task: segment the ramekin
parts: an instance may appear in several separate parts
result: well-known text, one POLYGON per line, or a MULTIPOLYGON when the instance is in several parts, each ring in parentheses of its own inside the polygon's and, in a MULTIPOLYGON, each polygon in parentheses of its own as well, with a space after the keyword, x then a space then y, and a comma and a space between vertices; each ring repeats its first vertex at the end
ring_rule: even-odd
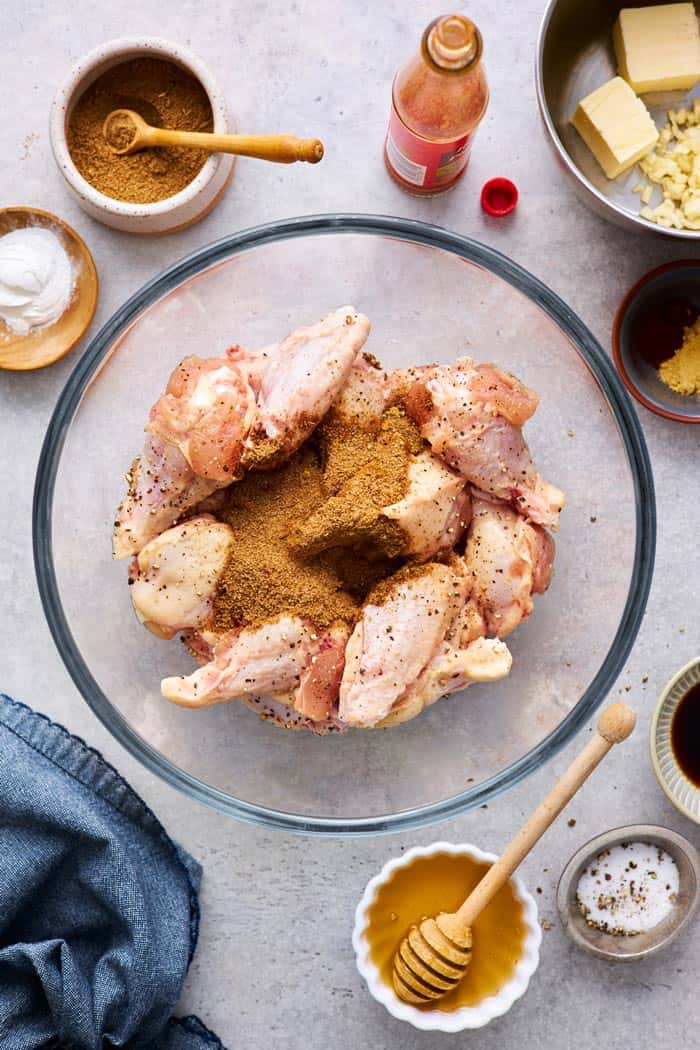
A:
POLYGON ((50 114, 50 139, 56 163, 68 186, 84 210, 95 219, 119 231, 142 234, 158 234, 172 232, 192 224, 206 215, 220 199, 233 173, 235 156, 212 153, 196 176, 183 190, 172 196, 150 204, 140 204, 118 201, 98 191, 79 173, 69 153, 66 136, 66 128, 73 106, 85 90, 106 70, 131 58, 149 56, 171 61, 188 71, 200 81, 211 103, 215 133, 225 133, 233 130, 224 95, 205 64, 187 49, 158 37, 127 37, 106 42, 85 55, 71 70, 54 97, 50 114))
POLYGON ((523 919, 526 929, 522 955, 511 978, 495 995, 487 997, 475 1006, 462 1007, 451 1012, 421 1009, 401 1001, 390 986, 383 981, 378 969, 371 959, 366 934, 368 919, 367 913, 380 887, 390 879, 396 870, 410 866, 417 858, 428 857, 443 853, 467 857, 478 862, 494 862, 498 856, 483 851, 471 844, 457 845, 445 842, 437 842, 425 847, 415 847, 400 856, 387 862, 378 875, 370 880, 356 909, 353 943, 358 971, 366 982, 371 995, 386 1008, 394 1018, 407 1022, 417 1029, 450 1033, 480 1028, 506 1013, 517 999, 524 994, 539 963, 539 949, 542 938, 535 901, 517 875, 510 879, 516 898, 523 904, 523 919))
POLYGON ((574 943, 592 956, 616 963, 638 962, 668 947, 690 923, 697 909, 700 886, 700 858, 694 846, 677 833, 669 829, 653 825, 641 824, 610 829, 590 840, 575 852, 562 872, 557 889, 557 905, 562 925, 574 943), (631 937, 624 937, 589 926, 577 902, 578 883, 584 869, 603 851, 626 842, 649 842, 666 851, 678 866, 680 883, 677 899, 669 916, 652 929, 631 937))
POLYGON ((696 824, 700 824, 700 789, 688 779, 676 760, 671 744, 671 724, 676 710, 685 694, 694 686, 700 683, 700 657, 695 657, 681 668, 667 683, 661 693, 653 713, 650 725, 650 756, 657 779, 667 796, 677 809, 696 824))

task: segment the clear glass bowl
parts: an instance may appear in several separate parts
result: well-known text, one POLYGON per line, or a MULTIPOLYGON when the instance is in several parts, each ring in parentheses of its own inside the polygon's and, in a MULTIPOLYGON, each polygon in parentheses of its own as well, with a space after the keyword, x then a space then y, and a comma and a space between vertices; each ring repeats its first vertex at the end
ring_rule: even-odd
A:
POLYGON ((149 283, 120 309, 95 338, 66 384, 48 429, 38 469, 34 517, 35 562, 44 609, 61 656, 87 703, 120 742, 153 771, 190 795, 243 820, 290 830, 344 834, 407 829, 452 816, 491 799, 552 757, 588 719, 614 682, 632 646, 642 617, 652 573, 655 536, 653 482, 643 436, 629 399, 607 357, 578 317, 546 287, 504 256, 474 241, 422 223, 384 217, 341 215, 293 219, 231 235, 185 258, 149 283), (540 471, 568 493, 559 536, 555 578, 530 619, 509 638, 515 661, 509 678, 443 699, 410 723, 387 731, 354 731, 324 738, 272 727, 242 704, 230 703, 192 712, 172 705, 159 696, 160 677, 189 671, 193 663, 179 643, 158 641, 138 624, 131 607, 125 564, 111 561, 113 513, 125 489, 124 472, 141 447, 146 414, 176 363, 187 354, 215 355, 234 342, 258 347, 348 301, 366 313, 374 324, 369 347, 386 367, 450 360, 465 352, 510 369, 541 394, 540 409, 525 429, 540 471))

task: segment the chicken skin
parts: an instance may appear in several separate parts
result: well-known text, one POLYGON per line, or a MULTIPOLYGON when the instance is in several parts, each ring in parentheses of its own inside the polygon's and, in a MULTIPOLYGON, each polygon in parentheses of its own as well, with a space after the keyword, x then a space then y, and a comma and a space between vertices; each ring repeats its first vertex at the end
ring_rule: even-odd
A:
POLYGON ((275 466, 303 443, 324 416, 342 389, 369 334, 370 321, 351 306, 344 306, 313 325, 299 328, 282 340, 278 346, 264 374, 258 398, 256 420, 247 438, 243 465, 275 466))
POLYGON ((474 365, 470 357, 457 359, 454 366, 434 366, 420 370, 410 370, 393 384, 400 397, 405 390, 405 406, 433 450, 468 481, 489 494, 512 504, 531 521, 556 530, 564 499, 560 490, 543 479, 535 469, 520 427, 533 413, 537 405, 537 396, 513 377, 491 365, 474 365))
POLYGON ((423 452, 413 457, 408 467, 407 490, 402 500, 383 508, 384 517, 397 523, 405 536, 404 553, 420 561, 425 561, 444 551, 452 549, 459 540, 471 516, 470 499, 462 478, 429 452, 423 452))
POLYGON ((148 428, 165 441, 177 446, 196 475, 226 485, 236 476, 244 449, 244 443, 256 414, 256 396, 244 373, 229 357, 204 359, 189 356, 177 366, 170 379, 165 393, 160 397, 151 410, 148 428))
POLYGON ((213 597, 232 545, 232 529, 209 515, 200 515, 162 533, 146 545, 133 560, 130 571, 130 594, 135 611, 140 621, 153 633, 163 638, 172 638, 178 631, 192 628, 201 629, 209 623, 213 614, 213 597))
POLYGON ((476 682, 492 682, 509 675, 512 665, 512 657, 505 643, 498 639, 478 638, 465 646, 456 646, 444 641, 419 678, 389 713, 377 724, 377 728, 390 728, 414 718, 422 712, 425 707, 454 692, 459 691, 476 682))
POLYGON ((339 717, 342 722, 358 727, 385 727, 415 716, 427 704, 476 680, 494 680, 508 673, 512 664, 505 644, 494 639, 477 638, 465 642, 462 634, 465 624, 461 616, 468 589, 468 575, 447 565, 435 563, 396 577, 382 585, 369 598, 348 642, 340 691, 339 717))
POLYGON ((150 540, 169 528, 190 509, 212 494, 218 488, 217 483, 196 475, 177 446, 169 443, 151 433, 147 435, 142 454, 134 462, 128 476, 129 492, 119 506, 114 524, 113 543, 113 554, 118 560, 137 554, 150 540))
POLYGON ((327 417, 328 421, 338 417, 360 429, 376 434, 380 426, 387 395, 387 373, 368 355, 363 353, 358 355, 338 396, 334 401, 327 417))
POLYGON ((451 621, 457 614, 464 597, 462 583, 448 567, 435 563, 424 569, 390 581, 371 593, 347 645, 344 672, 340 688, 339 718, 350 725, 368 727, 379 723, 419 677, 443 639, 451 621))
POLYGON ((507 504, 484 499, 475 493, 472 502, 472 520, 469 530, 464 559, 471 581, 473 597, 485 617, 488 631, 498 637, 504 637, 533 612, 532 594, 546 591, 551 577, 555 547, 550 536, 540 527, 528 522, 507 504))
POLYGON ((264 376, 270 361, 274 359, 278 348, 278 343, 274 343, 258 350, 249 350, 237 344, 227 349, 226 354, 227 360, 237 367, 257 398, 261 387, 264 376))
POLYGON ((339 624, 324 632, 318 632, 309 620, 296 616, 282 616, 276 620, 258 627, 229 632, 214 647, 212 660, 189 676, 164 679, 160 686, 164 697, 181 706, 201 707, 254 695, 265 695, 288 704, 297 705, 300 713, 318 722, 327 718, 337 698, 340 679, 343 671, 345 644, 349 635, 345 625, 339 624))

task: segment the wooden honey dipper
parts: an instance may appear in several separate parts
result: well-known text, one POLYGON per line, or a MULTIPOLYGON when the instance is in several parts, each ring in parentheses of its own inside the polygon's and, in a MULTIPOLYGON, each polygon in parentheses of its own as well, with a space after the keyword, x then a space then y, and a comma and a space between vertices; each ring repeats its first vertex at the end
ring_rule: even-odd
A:
POLYGON ((461 981, 471 960, 472 935, 471 927, 479 915, 509 878, 614 744, 624 741, 633 731, 636 721, 636 713, 623 702, 614 702, 606 708, 598 721, 596 734, 587 744, 456 912, 444 913, 425 919, 411 928, 394 956, 393 987, 399 998, 408 1003, 425 1004, 446 995, 461 981))

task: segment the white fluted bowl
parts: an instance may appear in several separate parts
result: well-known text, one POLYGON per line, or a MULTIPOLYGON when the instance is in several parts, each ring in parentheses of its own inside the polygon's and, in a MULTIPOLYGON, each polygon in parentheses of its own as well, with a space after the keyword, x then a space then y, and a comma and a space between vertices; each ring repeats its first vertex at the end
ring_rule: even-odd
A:
POLYGON ((542 937, 535 900, 518 877, 514 875, 510 880, 515 896, 523 905, 522 920, 526 928, 522 954, 511 977, 496 994, 486 997, 476 1005, 461 1007, 451 1012, 421 1009, 401 1001, 390 986, 383 980, 377 967, 370 957, 370 949, 366 934, 368 923, 368 910, 373 903, 379 888, 390 880, 396 870, 410 866, 417 858, 431 857, 442 853, 467 857, 478 862, 494 862, 498 856, 483 851, 471 844, 456 845, 445 842, 437 842, 425 847, 415 847, 386 863, 378 875, 370 880, 356 909, 353 943, 358 970, 366 982, 371 995, 386 1008, 392 1016, 422 1030, 454 1033, 465 1030, 481 1028, 497 1017, 504 1015, 525 992, 539 963, 539 948, 542 937))

